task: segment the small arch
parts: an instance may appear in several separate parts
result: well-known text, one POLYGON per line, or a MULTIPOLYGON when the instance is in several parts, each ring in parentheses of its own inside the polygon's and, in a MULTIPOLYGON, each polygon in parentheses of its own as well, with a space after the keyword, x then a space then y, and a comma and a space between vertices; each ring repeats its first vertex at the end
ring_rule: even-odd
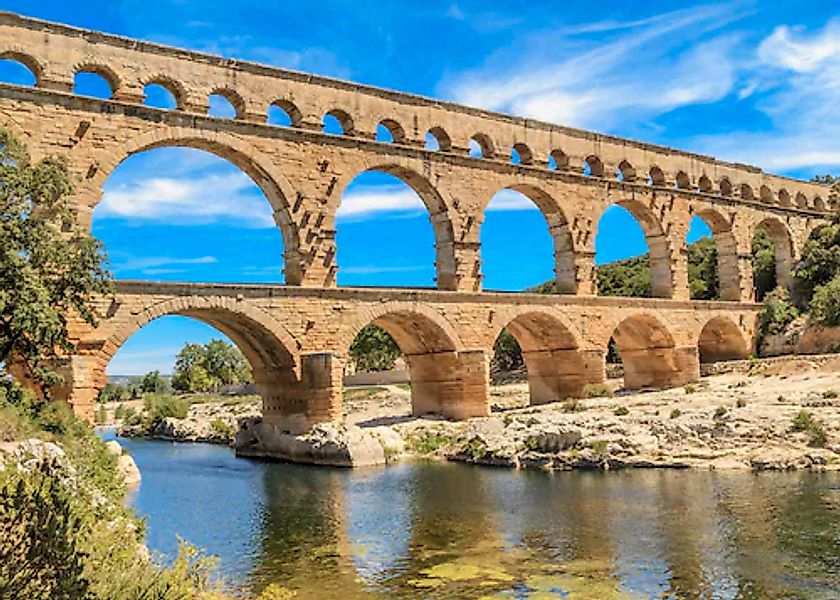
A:
MULTIPOLYGON (((647 314, 636 314, 623 319, 614 329, 611 338, 614 342, 624 368, 624 385, 625 389, 660 388, 673 387, 684 383, 690 378, 683 375, 677 354, 673 337, 666 327, 657 318, 647 314)), ((604 344, 606 358, 606 348, 609 344, 604 344)))
POLYGON ((470 140, 470 156, 474 158, 493 158, 495 155, 495 150, 494 145, 491 139, 488 135, 481 133, 476 133, 470 140))
POLYGON ((633 166, 626 160, 622 160, 619 164, 616 169, 616 174, 618 179, 622 181, 628 181, 626 182, 634 181, 636 177, 636 172, 633 166))
POLYGON ((241 118, 245 111, 245 103, 242 97, 235 91, 225 88, 219 88, 212 91, 208 98, 208 115, 216 118, 231 119, 241 118))
POLYGON ((787 207, 792 206, 792 203, 790 193, 785 189, 783 188, 779 190, 778 195, 779 203, 783 206, 787 207))
POLYGON ((404 128, 396 121, 392 119, 384 119, 377 125, 377 131, 376 140, 381 142, 403 144, 405 143, 406 137, 404 128))
POLYGON ((86 64, 78 67, 74 70, 73 89, 74 94, 106 99, 112 98, 120 86, 120 80, 116 73, 110 68, 102 65, 90 64, 86 64))
POLYGON ((741 199, 750 201, 754 199, 754 195, 753 188, 748 184, 744 183, 739 186, 739 194, 741 199))
POLYGON ((37 60, 27 54, 11 50, 0 52, 0 80, 16 85, 35 86, 39 85, 43 69, 37 60))
POLYGON ((605 172, 603 163, 600 158, 594 155, 589 155, 584 162, 584 175, 595 177, 603 177, 605 172))
POLYGON ((731 182, 728 177, 722 177, 719 183, 719 190, 721 195, 727 197, 732 196, 733 192, 733 187, 731 182))
POLYGON ((708 321, 701 330, 698 341, 698 351, 700 363, 711 363, 723 361, 744 359, 748 357, 749 353, 748 343, 744 334, 740 329, 728 316, 717 316, 708 321))
POLYGON ((769 204, 775 204, 775 198, 772 190, 766 185, 761 185, 759 191, 759 195, 761 202, 769 204))
POLYGON ((303 115, 299 108, 289 100, 283 99, 278 99, 271 103, 267 110, 267 124, 286 127, 299 127, 303 119, 303 115))
POLYGON ((560 401, 567 398, 582 397, 586 385, 600 379, 600 374, 589 370, 579 350, 578 340, 570 327, 557 315, 544 309, 530 309, 526 308, 500 322, 502 326, 495 331, 494 342, 506 331, 515 339, 521 351, 528 377, 530 404, 534 405, 560 401))
POLYGON ((800 208, 808 208, 808 199, 805 194, 801 192, 797 192, 795 199, 796 206, 800 208))
POLYGON ((678 171, 675 176, 675 184, 677 188, 682 189, 690 189, 691 185, 690 177, 683 171, 678 171))
POLYGON ((712 182, 710 178, 704 174, 698 180, 698 190, 703 193, 711 193, 713 186, 712 182))
POLYGON ((515 144, 514 145, 511 152, 511 162, 514 164, 529 165, 533 163, 533 154, 530 148, 525 144, 520 142, 515 144))
POLYGON ((444 152, 450 152, 452 148, 451 138, 441 126, 433 126, 426 134, 426 149, 444 152))
POLYGON ((549 155, 548 162, 548 168, 551 170, 564 170, 568 169, 569 163, 569 158, 561 149, 553 149, 549 155))
POLYGON ((825 212, 826 210, 826 206, 825 202, 821 196, 818 195, 813 198, 813 208, 818 211, 825 212))
POLYGON ((663 186, 665 183, 665 175, 662 169, 657 166, 652 166, 649 171, 648 181, 650 185, 657 186, 663 186))
POLYGON ((323 119, 323 132, 329 134, 351 136, 355 134, 354 123, 350 114, 342 109, 332 109, 326 113, 323 119))

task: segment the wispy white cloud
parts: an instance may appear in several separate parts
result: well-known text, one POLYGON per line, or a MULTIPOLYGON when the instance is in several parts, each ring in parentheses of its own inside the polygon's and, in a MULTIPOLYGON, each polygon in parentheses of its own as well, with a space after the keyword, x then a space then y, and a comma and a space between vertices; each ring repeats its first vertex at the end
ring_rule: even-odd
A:
POLYGON ((106 190, 103 200, 97 210, 97 215, 104 218, 122 218, 164 222, 168 224, 194 224, 198 222, 210 222, 222 219, 232 220, 238 224, 253 227, 275 227, 270 207, 262 194, 254 193, 254 182, 242 171, 228 174, 209 174, 199 177, 159 177, 141 178, 106 190))
POLYGON ((488 212, 497 211, 516 211, 539 210, 531 200, 521 193, 511 190, 506 189, 499 192, 492 198, 486 209, 488 212))
POLYGON ((376 186, 361 186, 348 190, 343 197, 337 213, 337 219, 344 220, 357 220, 376 213, 420 213, 426 210, 425 206, 419 196, 406 186, 396 185, 378 185, 376 186))
POLYGON ((738 37, 720 33, 721 28, 745 14, 723 4, 696 7, 619 25, 610 21, 548 32, 523 40, 491 57, 484 68, 463 74, 443 84, 442 93, 462 103, 583 127, 609 129, 622 120, 647 117, 683 106, 717 101, 731 92, 735 85, 737 64, 733 56, 738 37), (613 34, 606 37, 580 35, 605 32, 613 34))

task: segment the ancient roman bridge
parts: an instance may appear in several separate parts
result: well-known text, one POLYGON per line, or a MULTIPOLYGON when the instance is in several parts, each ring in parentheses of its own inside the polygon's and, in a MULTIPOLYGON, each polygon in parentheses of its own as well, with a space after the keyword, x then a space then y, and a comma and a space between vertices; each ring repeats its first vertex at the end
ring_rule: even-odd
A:
POLYGON ((797 248, 838 206, 822 186, 763 173, 760 169, 672 149, 303 73, 231 60, 0 12, 0 57, 19 61, 34 74, 34 87, 0 84, 0 123, 25 140, 34 156, 65 155, 76 179, 75 204, 80 222, 88 228, 105 180, 123 160, 140 151, 167 146, 202 148, 232 162, 255 180, 271 204, 284 244, 285 286, 202 286, 120 283, 115 299, 103 300, 104 319, 97 331, 76 330, 81 352, 68 365, 66 394, 82 412, 88 412, 110 356, 128 336, 150 319, 171 313, 197 317, 229 334, 253 362, 268 417, 310 422, 339 416, 341 366, 354 332, 371 320, 381 324, 396 337, 411 366, 415 411, 439 410, 455 418, 487 412, 487 360, 497 333, 507 325, 526 352, 534 402, 578 394, 584 384, 602 381, 607 341, 614 335, 626 363, 628 385, 669 385, 697 378, 699 358, 743 356, 752 349, 755 317, 750 249, 755 228, 764 227, 776 240, 777 280, 788 283, 797 248), (429 212, 436 239, 437 290, 363 290, 336 287, 335 218, 343 190, 356 175, 376 170, 399 177, 419 194, 429 212), (514 189, 528 196, 543 213, 554 241, 556 280, 562 295, 544 296, 482 293, 479 231, 487 203, 501 189, 514 189), (594 280, 594 243, 599 216, 613 203, 628 209, 642 225, 649 247, 655 300, 598 298, 594 280), (689 302, 686 235, 692 217, 699 214, 712 228, 718 251, 722 302, 689 302), (92 98, 74 94, 74 75, 95 72, 109 82, 111 98, 92 98), (143 106, 146 85, 164 85, 177 100, 174 111, 143 106), (237 114, 232 120, 208 116, 208 98, 214 93, 229 99, 237 114), (269 106, 282 107, 292 124, 285 128, 266 123, 269 106), (324 116, 335 116, 344 131, 340 136, 323 132, 324 116), (379 124, 390 132, 390 142, 375 139, 379 124), (469 153, 471 140, 482 156, 469 153), (426 148, 427 133, 436 141, 426 148))

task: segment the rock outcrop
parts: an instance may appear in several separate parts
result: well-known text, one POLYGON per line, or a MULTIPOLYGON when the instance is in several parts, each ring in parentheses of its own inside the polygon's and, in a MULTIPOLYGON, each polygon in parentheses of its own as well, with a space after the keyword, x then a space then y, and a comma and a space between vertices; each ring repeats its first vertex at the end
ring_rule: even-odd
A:
POLYGON ((404 452, 404 444, 397 433, 387 428, 361 428, 353 425, 323 424, 317 425, 305 434, 292 434, 257 418, 244 421, 236 437, 235 449, 238 456, 268 458, 300 463, 345 467, 360 467, 382 465, 404 452))
POLYGON ((117 463, 117 468, 129 488, 134 487, 140 484, 142 479, 140 471, 131 455, 127 453, 121 445, 116 441, 112 440, 105 443, 106 448, 110 454, 116 457, 117 463))

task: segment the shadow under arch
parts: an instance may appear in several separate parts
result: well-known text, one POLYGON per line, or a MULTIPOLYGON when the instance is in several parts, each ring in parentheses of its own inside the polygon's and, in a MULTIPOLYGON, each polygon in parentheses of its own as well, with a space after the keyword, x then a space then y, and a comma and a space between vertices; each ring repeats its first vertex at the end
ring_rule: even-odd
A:
MULTIPOLYGON (((573 240, 570 227, 563 210, 557 201, 549 194, 537 186, 529 184, 514 183, 501 189, 510 190, 520 193, 529 199, 539 210, 546 222, 551 236, 554 249, 554 279, 557 293, 566 294, 575 294, 578 290, 578 283, 576 279, 575 257, 573 240)), ((482 218, 494 196, 489 197, 482 209, 482 218)))
POLYGON ((397 178, 413 190, 421 200, 426 208, 432 225, 435 241, 435 269, 438 289, 453 290, 458 289, 458 280, 456 268, 454 227, 446 202, 427 178, 408 167, 391 163, 368 165, 361 171, 352 173, 345 177, 340 186, 337 197, 342 199, 349 184, 364 173, 383 173, 397 178))
POLYGON ((790 289, 792 284, 792 272, 794 257, 794 245, 792 233, 784 222, 774 217, 768 217, 759 222, 753 229, 753 237, 755 237, 757 230, 762 229, 772 238, 774 245, 774 255, 776 284, 786 289, 790 289))
POLYGON ((738 254, 737 241, 732 230, 730 222, 719 212, 711 208, 705 208, 695 213, 711 230, 717 256, 717 270, 719 286, 719 295, 721 300, 730 301, 739 301, 741 297, 741 275, 738 260, 738 254))
POLYGON ((297 228, 292 220, 290 204, 297 195, 293 187, 278 168, 256 148, 232 136, 223 133, 171 127, 164 130, 154 130, 127 141, 118 152, 112 153, 105 158, 91 181, 100 190, 95 202, 90 204, 91 211, 102 198, 102 186, 119 165, 132 155, 159 148, 174 147, 192 148, 209 152, 229 162, 247 174, 262 191, 272 208, 274 219, 280 230, 283 239, 285 280, 287 285, 301 285, 304 274, 304 264, 297 228))
MULTIPOLYGON (((611 204, 621 207, 630 213, 640 225, 644 234, 648 249, 652 285, 651 293, 652 297, 668 298, 673 297, 674 290, 671 254, 672 250, 659 218, 649 206, 634 198, 618 198, 611 204)), ((602 213, 598 222, 599 228, 604 213, 602 213)))
POLYGON ((644 313, 627 316, 615 327, 612 336, 620 355, 624 370, 624 387, 629 390, 647 388, 663 388, 681 385, 694 378, 687 374, 678 355, 674 339, 666 326, 657 317, 644 313))
POLYGON ((412 411, 414 415, 434 413, 457 419, 475 416, 484 416, 488 413, 486 396, 487 366, 484 351, 465 352, 454 328, 444 317, 432 309, 415 303, 405 302, 388 302, 371 309, 366 309, 350 320, 339 340, 341 355, 348 356, 350 345, 365 325, 372 324, 379 326, 392 337, 400 349, 408 367, 411 386, 412 411), (483 372, 470 362, 470 358, 482 362, 483 372), (475 377, 476 387, 468 386, 471 376, 475 377), (468 394, 464 390, 475 392, 468 394))
POLYGON ((700 363, 711 363, 721 361, 745 359, 749 354, 749 345, 743 331, 727 316, 718 316, 711 319, 703 326, 698 339, 698 351, 700 363))
POLYGON ((100 387, 105 385, 105 368, 124 343, 135 333, 154 320, 167 316, 182 316, 195 319, 213 327, 229 337, 243 354, 252 368, 255 386, 263 399, 264 413, 271 409, 272 398, 277 395, 277 386, 285 384, 294 385, 299 381, 300 371, 299 344, 283 325, 263 310, 240 303, 231 298, 198 296, 185 298, 181 297, 163 301, 149 306, 113 332, 106 340, 99 354, 102 365, 101 373, 97 374, 97 383, 100 387))
POLYGON ((502 330, 507 330, 519 344, 527 371, 531 405, 542 404, 583 396, 586 385, 603 380, 603 372, 589 363, 580 349, 578 338, 569 324, 560 316, 551 311, 535 308, 525 308, 515 313, 505 315, 492 338, 494 342, 502 330))

